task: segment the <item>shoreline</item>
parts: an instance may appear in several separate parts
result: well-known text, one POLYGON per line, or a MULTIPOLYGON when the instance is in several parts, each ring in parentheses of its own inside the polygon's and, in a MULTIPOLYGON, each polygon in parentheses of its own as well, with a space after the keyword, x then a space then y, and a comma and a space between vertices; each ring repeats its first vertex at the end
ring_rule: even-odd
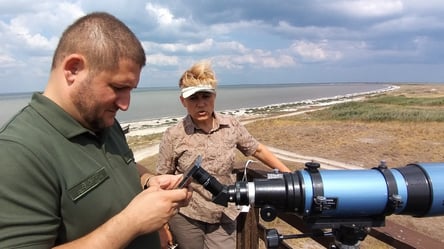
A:
MULTIPOLYGON (((400 86, 392 85, 391 86, 377 90, 337 96, 307 100, 290 103, 277 104, 253 108, 244 108, 237 111, 219 111, 219 113, 234 115, 244 125, 248 123, 264 119, 269 119, 302 114, 306 112, 320 109, 332 105, 352 101, 357 101, 369 96, 370 96, 396 90, 400 88, 400 86)), ((127 127, 128 131, 126 135, 127 139, 135 138, 136 139, 144 140, 146 136, 162 133, 169 127, 180 121, 184 117, 167 117, 165 118, 151 119, 134 122, 120 123, 123 128, 127 127)), ((133 151, 135 160, 139 162, 157 154, 159 150, 159 141, 154 142, 147 142, 142 146, 134 146, 130 145, 133 151)))
MULTIPOLYGON (((216 111, 217 113, 232 115, 239 119, 242 122, 251 122, 258 119, 267 118, 273 118, 284 115, 296 115, 304 111, 314 108, 324 107, 349 101, 355 101, 371 95, 384 93, 390 91, 396 90, 400 88, 400 86, 394 85, 389 86, 378 90, 328 97, 313 99, 309 99, 295 102, 275 104, 250 108, 240 108, 236 110, 230 110, 216 111)), ((121 127, 128 130, 127 137, 134 137, 151 135, 161 133, 171 126, 182 120, 184 116, 178 117, 165 117, 128 122, 121 122, 121 127)))

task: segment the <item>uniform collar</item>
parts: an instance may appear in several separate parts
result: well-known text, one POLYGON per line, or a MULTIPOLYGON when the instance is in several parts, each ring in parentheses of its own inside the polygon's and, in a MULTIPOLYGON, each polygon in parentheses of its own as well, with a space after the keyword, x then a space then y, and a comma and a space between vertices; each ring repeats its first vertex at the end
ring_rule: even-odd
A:
POLYGON ((70 115, 54 102, 45 96, 41 93, 34 93, 31 100, 30 105, 33 108, 49 123, 64 136, 67 138, 71 138, 84 133, 92 133, 91 131, 85 128, 77 121, 70 115))

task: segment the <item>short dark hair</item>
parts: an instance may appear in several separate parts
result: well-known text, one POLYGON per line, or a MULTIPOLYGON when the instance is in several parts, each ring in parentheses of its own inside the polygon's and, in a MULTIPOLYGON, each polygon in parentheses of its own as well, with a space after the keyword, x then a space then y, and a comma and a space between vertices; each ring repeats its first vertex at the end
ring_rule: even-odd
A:
POLYGON ((142 67, 145 65, 146 61, 145 53, 141 43, 133 32, 121 21, 112 15, 104 12, 93 12, 78 19, 65 30, 62 35, 54 54, 51 68, 54 69, 69 54, 78 53, 84 56, 90 65, 91 70, 96 71, 112 70, 118 68, 119 61, 123 59, 128 59, 138 64, 142 67))

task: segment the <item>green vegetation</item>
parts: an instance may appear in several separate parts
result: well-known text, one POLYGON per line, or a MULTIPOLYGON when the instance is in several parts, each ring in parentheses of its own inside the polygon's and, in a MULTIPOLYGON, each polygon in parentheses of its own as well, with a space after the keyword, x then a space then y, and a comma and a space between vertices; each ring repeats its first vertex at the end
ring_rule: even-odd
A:
POLYGON ((382 95, 381 96, 373 97, 367 100, 363 101, 348 102, 334 105, 329 108, 311 113, 309 116, 314 119, 325 120, 345 120, 368 121, 375 121, 379 122, 386 121, 425 122, 429 122, 433 121, 438 122, 444 122, 444 97, 433 98, 413 97, 382 95))
POLYGON ((381 95, 381 96, 369 99, 369 100, 365 101, 369 103, 382 104, 396 105, 405 106, 444 106, 444 97, 433 98, 417 97, 406 97, 403 95, 395 96, 385 95, 381 95))

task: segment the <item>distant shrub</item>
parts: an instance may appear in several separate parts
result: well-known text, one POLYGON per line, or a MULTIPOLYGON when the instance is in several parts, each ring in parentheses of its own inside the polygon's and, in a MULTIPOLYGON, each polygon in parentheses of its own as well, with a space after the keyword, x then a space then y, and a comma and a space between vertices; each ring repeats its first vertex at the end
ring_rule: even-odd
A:
POLYGON ((397 96, 382 96, 375 98, 370 99, 365 102, 377 104, 402 105, 403 106, 415 106, 413 105, 422 106, 444 106, 444 99, 443 97, 435 98, 424 98, 414 97, 416 98, 409 97, 411 98, 401 95, 397 96))
POLYGON ((442 108, 444 105, 444 98, 410 98, 403 96, 379 96, 365 101, 347 102, 334 105, 329 108, 311 113, 310 116, 317 119, 346 120, 375 121, 399 121, 422 122, 427 122, 431 121, 442 122, 444 121, 444 112, 442 108))

